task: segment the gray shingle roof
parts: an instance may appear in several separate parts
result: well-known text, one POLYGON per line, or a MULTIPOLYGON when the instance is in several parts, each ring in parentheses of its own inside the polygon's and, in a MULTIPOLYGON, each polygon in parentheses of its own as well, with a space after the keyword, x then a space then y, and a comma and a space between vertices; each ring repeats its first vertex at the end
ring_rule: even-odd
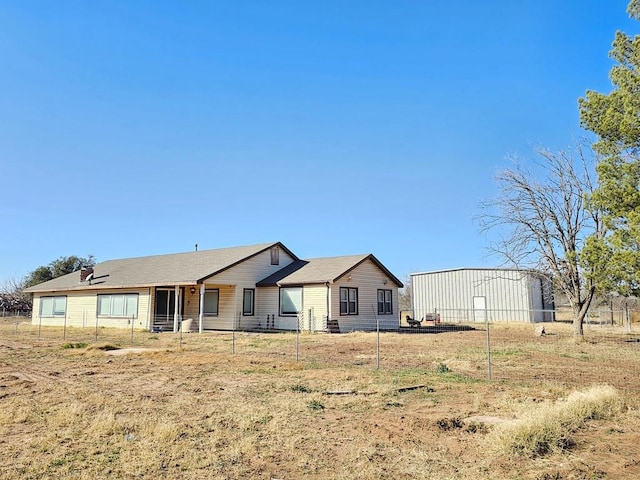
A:
POLYGON ((404 285, 375 257, 371 254, 360 254, 347 256, 318 258, 306 260, 299 260, 257 283, 257 286, 293 285, 314 284, 330 282, 334 282, 355 268, 363 262, 369 259, 400 287, 404 285))
POLYGON ((231 267, 276 245, 283 249, 297 261, 297 257, 279 242, 254 245, 161 255, 105 261, 94 266, 94 275, 91 282, 80 282, 80 272, 75 272, 37 285, 24 290, 28 292, 38 292, 133 287, 185 284, 194 284, 231 267))

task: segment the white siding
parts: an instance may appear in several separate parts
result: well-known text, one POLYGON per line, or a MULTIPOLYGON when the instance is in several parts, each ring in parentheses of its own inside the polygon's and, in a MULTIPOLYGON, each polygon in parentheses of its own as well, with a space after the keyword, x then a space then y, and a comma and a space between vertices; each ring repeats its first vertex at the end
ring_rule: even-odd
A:
POLYGON ((487 269, 462 269, 458 270, 411 274, 414 317, 418 319, 429 313, 439 313, 442 321, 483 321, 486 315, 490 321, 538 321, 539 317, 534 311, 542 309, 541 281, 539 277, 528 272, 513 270, 487 269), (474 311, 474 297, 485 297, 486 312, 474 311))

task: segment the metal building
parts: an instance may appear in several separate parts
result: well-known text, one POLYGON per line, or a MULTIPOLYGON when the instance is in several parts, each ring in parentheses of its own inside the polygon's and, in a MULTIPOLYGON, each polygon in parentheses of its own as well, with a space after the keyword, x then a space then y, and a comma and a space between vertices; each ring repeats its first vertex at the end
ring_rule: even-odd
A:
POLYGON ((502 321, 537 322, 554 321, 554 307, 552 297, 551 283, 538 272, 530 270, 500 269, 461 268, 455 269, 411 274, 412 301, 414 318, 419 319, 427 317, 431 314, 439 314, 441 322, 469 322, 502 321))

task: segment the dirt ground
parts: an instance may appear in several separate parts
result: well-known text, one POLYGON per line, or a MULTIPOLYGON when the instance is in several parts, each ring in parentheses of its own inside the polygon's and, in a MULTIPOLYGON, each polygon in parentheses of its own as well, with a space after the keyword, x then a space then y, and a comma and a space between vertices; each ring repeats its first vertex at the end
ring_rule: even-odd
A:
POLYGON ((449 328, 436 333, 275 334, 242 334, 216 333, 179 335, 101 331, 96 342, 94 332, 54 329, 38 332, 30 325, 0 324, 0 479, 112 478, 339 479, 565 479, 640 478, 640 417, 638 410, 640 343, 633 333, 600 327, 588 330, 585 342, 572 341, 568 324, 549 324, 546 336, 536 337, 532 326, 506 325, 492 327, 489 336, 492 380, 488 380, 487 332, 482 328, 449 328), (566 397, 570 392, 596 384, 614 385, 628 403, 624 414, 608 420, 594 420, 572 435, 566 450, 537 457, 514 456, 497 450, 489 438, 495 423, 515 418, 521 410, 566 397))

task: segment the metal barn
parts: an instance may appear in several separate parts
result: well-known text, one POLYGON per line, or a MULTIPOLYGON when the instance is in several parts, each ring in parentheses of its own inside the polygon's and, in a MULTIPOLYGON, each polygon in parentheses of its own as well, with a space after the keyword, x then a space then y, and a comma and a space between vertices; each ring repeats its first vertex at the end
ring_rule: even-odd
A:
POLYGON ((497 321, 541 322, 554 320, 554 310, 551 283, 538 272, 529 270, 503 269, 460 268, 455 269, 411 274, 412 301, 414 318, 421 319, 430 314, 439 314, 442 322, 474 322, 497 321))

